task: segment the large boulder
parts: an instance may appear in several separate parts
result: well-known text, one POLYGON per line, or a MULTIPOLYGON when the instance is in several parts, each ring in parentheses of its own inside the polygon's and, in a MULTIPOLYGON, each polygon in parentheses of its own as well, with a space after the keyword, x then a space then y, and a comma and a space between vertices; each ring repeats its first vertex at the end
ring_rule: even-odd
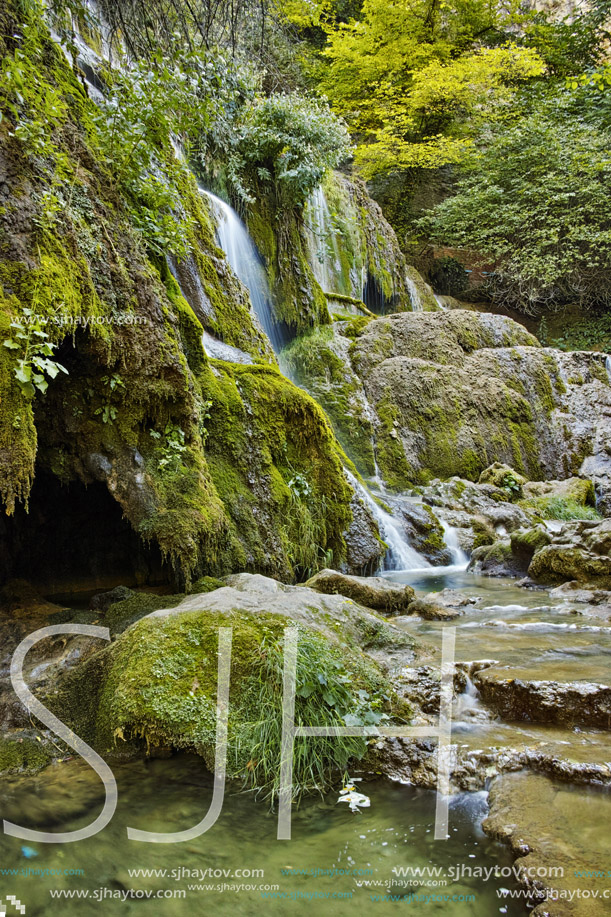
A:
MULTIPOLYGON (((449 478, 452 474, 474 481, 495 462, 507 466, 516 475, 534 480, 563 479, 579 474, 595 482, 600 510, 611 512, 611 388, 600 353, 566 353, 543 347, 521 325, 504 316, 458 309, 444 312, 408 312, 394 314, 369 321, 349 336, 341 322, 333 326, 334 344, 325 338, 324 352, 332 352, 335 362, 331 373, 326 360, 309 358, 309 388, 325 390, 325 403, 338 404, 347 399, 352 413, 359 408, 350 439, 359 433, 366 447, 372 429, 378 469, 388 485, 399 491, 412 484, 426 484, 431 477, 449 478)), ((365 474, 372 461, 370 452, 361 457, 365 474)))
MULTIPOLYGON (((246 773, 254 787, 276 793, 280 750, 285 632, 290 626, 298 629, 296 717, 313 725, 368 725, 374 728, 384 715, 410 716, 409 706, 396 695, 386 670, 377 661, 377 653, 388 662, 391 656, 399 671, 413 660, 413 638, 386 620, 342 595, 325 595, 303 586, 287 586, 264 576, 243 574, 228 577, 226 586, 204 594, 188 596, 177 606, 160 608, 133 624, 110 644, 62 676, 46 701, 79 735, 110 757, 162 753, 178 748, 196 751, 211 769, 215 760, 217 679, 220 628, 232 628, 229 710, 230 777, 243 778, 246 773)), ((318 746, 311 744, 312 756, 296 763, 295 785, 301 790, 312 786, 312 773, 323 787, 331 769, 345 767, 349 758, 359 758, 366 752, 366 740, 349 738, 318 746)))
POLYGON ((382 611, 387 614, 401 614, 415 598, 415 592, 410 586, 392 582, 380 577, 367 577, 349 576, 330 569, 325 569, 317 574, 307 581, 306 587, 328 595, 342 595, 366 607, 382 611))
POLYGON ((611 557, 597 555, 577 546, 560 544, 550 544, 540 549, 534 556, 528 569, 529 576, 536 581, 551 583, 557 583, 575 580, 587 582, 601 578, 611 579, 611 557))

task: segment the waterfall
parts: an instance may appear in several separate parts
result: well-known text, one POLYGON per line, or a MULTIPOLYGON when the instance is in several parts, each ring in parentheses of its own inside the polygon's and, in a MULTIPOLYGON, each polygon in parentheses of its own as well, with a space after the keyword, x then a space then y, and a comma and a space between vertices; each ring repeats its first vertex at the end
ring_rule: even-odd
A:
POLYGON ((231 267, 238 278, 248 290, 253 309, 275 352, 279 353, 284 343, 279 326, 275 319, 273 305, 264 265, 257 249, 244 224, 230 205, 207 190, 200 188, 201 193, 205 194, 211 202, 214 214, 217 221, 217 242, 224 252, 231 267))
POLYGON ((352 473, 345 469, 345 474, 355 491, 369 508, 377 523, 381 534, 388 546, 388 550, 384 562, 384 568, 388 570, 411 570, 428 569, 432 566, 419 552, 409 545, 392 516, 380 508, 369 492, 352 473))
POLYGON ((319 185, 314 190, 308 200, 305 210, 305 224, 310 256, 310 262, 315 278, 325 293, 345 293, 341 279, 341 260, 337 235, 331 216, 323 188, 319 185))
POLYGON ((452 556, 453 565, 466 570, 469 560, 467 556, 460 546, 456 530, 445 521, 440 518, 444 533, 444 540, 452 556))
POLYGON ((605 361, 605 366, 609 380, 609 381, 611 385, 611 355, 607 355, 605 361))
POLYGON ((406 275, 406 282, 409 292, 412 309, 412 311, 417 312, 423 311, 422 301, 418 287, 408 272, 406 275))

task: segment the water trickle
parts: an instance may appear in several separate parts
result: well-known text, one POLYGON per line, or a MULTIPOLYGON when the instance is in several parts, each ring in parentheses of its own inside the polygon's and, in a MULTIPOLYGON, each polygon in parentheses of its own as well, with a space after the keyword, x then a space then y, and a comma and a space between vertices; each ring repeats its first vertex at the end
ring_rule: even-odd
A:
POLYGON ((383 510, 376 502, 374 498, 355 476, 345 468, 345 473, 354 489, 371 511, 378 525, 381 534, 388 547, 384 562, 384 570, 416 570, 427 569, 431 567, 430 563, 414 548, 409 544, 391 515, 383 510))
POLYGON ((341 261, 337 233, 333 223, 327 201, 322 186, 318 186, 311 194, 305 209, 305 225, 310 257, 310 262, 315 278, 325 293, 346 293, 341 276, 341 261))
POLYGON ((611 385, 611 355, 607 355, 606 358, 605 362, 605 366, 609 380, 609 381, 611 385))
POLYGON ((412 278, 408 273, 406 276, 406 282, 409 292, 412 309, 413 312, 419 312, 423 311, 422 302, 419 289, 412 278))
POLYGON ((217 237, 219 245, 224 252, 231 267, 238 278, 248 290, 253 310, 270 341, 275 352, 279 353, 284 343, 280 327, 275 319, 272 300, 263 263, 258 251, 244 224, 232 207, 220 198, 208 191, 200 188, 201 192, 207 196, 211 202, 217 222, 217 237))
POLYGON ((459 544, 457 531, 448 523, 440 518, 444 533, 444 540, 451 553, 453 565, 466 570, 469 560, 466 554, 462 549, 459 544))
POLYGON ((455 697, 453 708, 453 728, 460 731, 467 729, 476 729, 481 727, 481 723, 489 718, 485 708, 481 705, 478 692, 469 674, 466 674, 466 682, 463 692, 455 697))

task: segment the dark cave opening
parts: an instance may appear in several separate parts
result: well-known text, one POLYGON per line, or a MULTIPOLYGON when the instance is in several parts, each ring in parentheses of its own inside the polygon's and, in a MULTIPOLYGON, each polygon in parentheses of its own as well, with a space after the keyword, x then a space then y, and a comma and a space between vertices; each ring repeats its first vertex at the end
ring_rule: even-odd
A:
POLYGON ((363 289, 362 299, 367 308, 378 315, 384 315, 388 312, 396 311, 397 306, 397 299, 396 294, 389 298, 385 296, 381 285, 375 276, 368 272, 365 285, 363 289))
POLYGON ((172 574, 156 545, 146 545, 123 517, 121 507, 112 497, 104 483, 96 482, 85 485, 77 480, 64 485, 53 475, 39 468, 36 475, 29 501, 29 512, 20 504, 12 517, 0 516, 0 585, 10 579, 25 579, 46 596, 63 595, 100 591, 121 584, 132 587, 171 583, 172 574))

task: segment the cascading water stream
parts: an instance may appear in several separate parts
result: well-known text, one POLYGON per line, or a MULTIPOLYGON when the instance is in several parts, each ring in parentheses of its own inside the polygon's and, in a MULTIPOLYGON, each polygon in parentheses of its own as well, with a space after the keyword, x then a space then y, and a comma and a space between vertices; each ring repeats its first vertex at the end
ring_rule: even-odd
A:
POLYGON ((200 190, 211 202, 217 222, 217 237, 219 245, 224 252, 231 267, 238 278, 249 291, 252 307, 275 352, 279 353, 284 343, 279 326, 275 319, 272 300, 263 263, 255 245, 242 221, 230 205, 209 191, 200 188, 200 190))
POLYGON ((308 201, 305 212, 305 223, 310 252, 310 262, 315 278, 325 293, 345 293, 341 283, 341 260, 337 235, 323 188, 319 185, 312 193, 308 201))
POLYGON ((430 563, 415 549, 408 543, 392 516, 381 508, 370 493, 352 473, 345 468, 345 473, 351 485, 371 511, 374 518, 378 525, 381 534, 388 546, 388 550, 384 562, 384 569, 389 570, 412 570, 427 569, 431 567, 430 563))
POLYGON ((412 307, 412 311, 417 312, 423 311, 421 296, 417 286, 413 279, 407 273, 406 278, 406 282, 409 292, 412 307))
POLYGON ((605 361, 605 366, 609 380, 609 381, 611 385, 611 355, 607 355, 605 361))
POLYGON ((462 569, 466 569, 470 560, 460 546, 457 533, 455 529, 442 519, 440 519, 444 533, 444 540, 452 556, 453 565, 462 569))

